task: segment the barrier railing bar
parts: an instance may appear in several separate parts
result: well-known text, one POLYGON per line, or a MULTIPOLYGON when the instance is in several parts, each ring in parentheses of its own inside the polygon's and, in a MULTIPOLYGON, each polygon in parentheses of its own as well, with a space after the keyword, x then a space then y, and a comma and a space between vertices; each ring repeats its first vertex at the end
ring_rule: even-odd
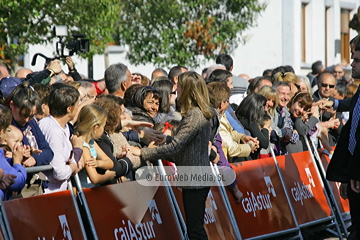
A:
MULTIPOLYGON (((217 179, 217 183, 221 193, 223 201, 224 201, 228 215, 232 224, 232 226, 235 232, 236 238, 240 240, 242 239, 242 237, 235 218, 231 205, 227 195, 226 190, 223 184, 220 180, 216 178, 217 179)), ((211 165, 217 175, 221 174, 217 165, 211 163, 211 165)))
MULTIPOLYGON (((289 229, 281 231, 281 233, 278 232, 262 235, 250 238, 245 239, 247 240, 251 240, 266 239, 279 236, 287 234, 289 234, 293 233, 298 232, 299 229, 297 228, 291 228, 293 229, 289 229)), ((299 238, 297 239, 304 239, 299 237, 302 237, 302 235, 298 235, 299 238)))
POLYGON ((80 212, 79 207, 76 201, 76 196, 74 191, 73 186, 70 179, 68 181, 68 188, 69 188, 71 193, 71 197, 72 197, 75 208, 77 214, 81 229, 82 233, 86 240, 88 239, 86 233, 84 226, 84 225, 80 212))
POLYGON ((316 164, 317 168, 316 168, 320 175, 321 176, 325 191, 325 195, 331 207, 332 215, 334 216, 334 220, 336 224, 335 226, 339 235, 340 240, 344 239, 343 238, 342 235, 342 231, 345 235, 347 239, 348 236, 347 229, 346 230, 345 225, 340 215, 340 211, 338 207, 334 197, 332 193, 330 185, 326 178, 325 172, 322 166, 320 157, 316 149, 313 144, 308 137, 305 141, 307 147, 313 160, 316 164), (343 229, 343 231, 340 229, 338 220, 340 220, 340 223, 343 229), (310 145, 311 142, 311 147, 310 145))
POLYGON ((277 160, 274 152, 272 148, 270 147, 269 146, 270 153, 275 163, 275 164, 277 171, 278 171, 282 186, 284 190, 286 198, 288 202, 289 207, 293 218, 296 226, 298 230, 299 239, 303 239, 302 233, 300 229, 300 227, 298 223, 296 215, 290 200, 289 194, 288 194, 284 179, 283 178, 281 171, 278 165, 278 161, 277 160))
POLYGON ((35 173, 39 172, 53 169, 54 168, 50 165, 39 165, 41 166, 27 167, 25 169, 27 173, 35 173))
POLYGON ((78 193, 78 196, 81 201, 81 203, 83 207, 90 226, 90 230, 91 234, 92 234, 91 239, 98 240, 98 238, 95 226, 91 215, 89 207, 87 203, 85 195, 82 188, 80 180, 78 174, 75 174, 74 177, 78 193))
POLYGON ((329 221, 334 220, 334 216, 330 216, 332 217, 328 217, 324 218, 309 222, 301 224, 298 226, 301 228, 307 227, 312 225, 317 224, 323 223, 329 221))
POLYGON ((6 211, 3 202, 0 197, 1 218, 0 222, 0 226, 3 233, 5 239, 13 240, 12 232, 10 226, 6 213, 6 211))
MULTIPOLYGON (((164 179, 166 192, 167 192, 171 208, 172 208, 173 212, 175 215, 175 220, 179 228, 180 234, 182 231, 182 236, 181 236, 183 240, 186 238, 187 232, 186 225, 181 213, 181 212, 173 192, 171 188, 170 184, 166 177, 164 179)), ((164 167, 161 160, 158 160, 158 164, 160 172, 161 175, 165 176, 166 174, 164 167)))

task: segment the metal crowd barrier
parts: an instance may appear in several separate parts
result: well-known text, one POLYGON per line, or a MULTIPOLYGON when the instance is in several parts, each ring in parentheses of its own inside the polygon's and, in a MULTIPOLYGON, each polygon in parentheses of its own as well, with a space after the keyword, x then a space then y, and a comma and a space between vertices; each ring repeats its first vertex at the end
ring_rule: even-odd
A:
MULTIPOLYGON (((272 158, 237 163, 233 165, 238 181, 238 187, 244 194, 243 202, 237 205, 229 190, 218 180, 215 186, 211 187, 206 204, 206 211, 204 215, 206 219, 205 228, 210 239, 265 239, 277 237, 284 239, 303 239, 317 231, 324 231, 340 238, 348 237, 348 233, 345 223, 330 186, 325 177, 325 171, 321 163, 321 158, 314 147, 307 142, 309 151, 289 156, 275 156, 271 150, 272 158), (301 209, 308 204, 321 207, 317 216, 307 216, 301 209), (294 170, 296 174, 292 175, 286 172, 290 168, 294 170), (309 156, 301 160, 299 156, 309 156), (302 166, 298 161, 303 161, 302 166)), ((77 239, 187 239, 187 232, 182 207, 181 191, 171 186, 165 177, 164 183, 165 187, 145 187, 136 182, 131 182, 87 189, 83 189, 77 174, 73 178, 73 183, 69 181, 69 190, 61 192, 21 199, 11 200, 0 204, 0 227, 4 239, 23 239, 31 236, 40 239, 56 239, 60 238, 77 239)), ((50 165, 27 168, 28 174, 52 169, 50 165)), ((214 174, 220 174, 217 165, 211 165, 214 174)), ((159 159, 160 174, 165 175, 164 167, 159 159)))

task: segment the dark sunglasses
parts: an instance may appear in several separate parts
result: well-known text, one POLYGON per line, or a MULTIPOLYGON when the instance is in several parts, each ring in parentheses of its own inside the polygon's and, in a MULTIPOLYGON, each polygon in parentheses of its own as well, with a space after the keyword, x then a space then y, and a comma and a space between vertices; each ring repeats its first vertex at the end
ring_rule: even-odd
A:
POLYGON ((176 95, 176 91, 172 91, 174 92, 171 92, 171 94, 176 95))
POLYGON ((330 87, 328 88, 334 88, 335 86, 336 85, 332 85, 321 83, 321 86, 325 88, 328 86, 330 87))
POLYGON ((299 91, 300 89, 300 85, 299 85, 295 83, 294 84, 299 91))

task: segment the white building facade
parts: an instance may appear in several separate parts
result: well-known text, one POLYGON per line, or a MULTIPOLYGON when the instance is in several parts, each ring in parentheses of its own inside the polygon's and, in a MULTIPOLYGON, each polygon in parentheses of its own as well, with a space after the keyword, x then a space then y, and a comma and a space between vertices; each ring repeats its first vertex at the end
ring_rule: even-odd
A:
MULTIPOLYGON (((266 0, 267 8, 257 20, 257 27, 247 30, 244 34, 247 40, 246 45, 241 45, 231 54, 234 60, 234 74, 246 73, 251 77, 260 76, 265 69, 270 69, 282 65, 292 65, 298 75, 308 73, 313 62, 321 60, 325 66, 329 66, 340 63, 351 63, 349 41, 358 34, 355 30, 349 29, 348 24, 360 5, 360 0, 266 0)), ((118 46, 109 46, 109 64, 120 62, 127 64, 131 72, 138 72, 150 77, 152 70, 156 67, 151 64, 135 66, 130 64, 126 57, 126 49, 118 46)), ((37 45, 29 47, 29 53, 24 56, 24 66, 35 71, 43 68, 44 61, 39 59, 34 67, 30 65, 33 54, 39 52, 51 57, 55 51, 55 44, 44 46, 37 45)), ((105 59, 103 55, 96 55, 93 59, 93 79, 103 79, 105 68, 105 59)), ((88 75, 88 65, 87 60, 82 60, 75 56, 73 56, 76 67, 81 74, 88 75)), ((194 70, 201 72, 202 68, 207 67, 215 62, 203 64, 200 68, 194 70)))

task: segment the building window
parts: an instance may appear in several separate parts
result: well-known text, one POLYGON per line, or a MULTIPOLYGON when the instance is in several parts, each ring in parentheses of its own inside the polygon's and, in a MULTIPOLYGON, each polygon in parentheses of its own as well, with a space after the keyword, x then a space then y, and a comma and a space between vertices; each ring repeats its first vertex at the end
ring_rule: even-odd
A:
POLYGON ((348 65, 350 62, 350 52, 349 43, 350 39, 349 32, 350 12, 350 11, 345 9, 341 9, 341 29, 340 48, 341 60, 342 62, 346 62, 348 65))

